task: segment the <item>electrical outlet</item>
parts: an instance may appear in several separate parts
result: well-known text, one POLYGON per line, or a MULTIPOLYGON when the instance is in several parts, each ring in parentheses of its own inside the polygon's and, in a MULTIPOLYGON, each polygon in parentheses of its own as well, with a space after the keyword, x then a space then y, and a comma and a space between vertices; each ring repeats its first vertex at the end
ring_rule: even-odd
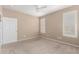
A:
POLYGON ((57 37, 57 39, 62 39, 62 37, 57 37))
POLYGON ((26 37, 26 35, 23 36, 26 37))

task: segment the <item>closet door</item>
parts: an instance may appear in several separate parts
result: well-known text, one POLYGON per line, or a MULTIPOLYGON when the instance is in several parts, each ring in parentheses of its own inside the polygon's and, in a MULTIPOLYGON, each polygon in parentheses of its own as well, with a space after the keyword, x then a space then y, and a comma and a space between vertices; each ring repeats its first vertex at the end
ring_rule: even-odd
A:
POLYGON ((3 22, 3 39, 2 43, 4 44, 13 42, 17 41, 17 19, 16 18, 12 18, 4 17, 2 18, 3 22))

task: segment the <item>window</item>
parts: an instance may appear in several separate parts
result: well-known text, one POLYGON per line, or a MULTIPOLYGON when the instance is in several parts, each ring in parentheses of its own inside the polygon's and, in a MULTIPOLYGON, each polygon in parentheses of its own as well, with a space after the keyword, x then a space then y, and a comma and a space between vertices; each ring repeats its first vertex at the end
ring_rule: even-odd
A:
POLYGON ((63 14, 63 34, 64 36, 73 37, 77 37, 77 11, 69 11, 71 12, 67 12, 63 14))

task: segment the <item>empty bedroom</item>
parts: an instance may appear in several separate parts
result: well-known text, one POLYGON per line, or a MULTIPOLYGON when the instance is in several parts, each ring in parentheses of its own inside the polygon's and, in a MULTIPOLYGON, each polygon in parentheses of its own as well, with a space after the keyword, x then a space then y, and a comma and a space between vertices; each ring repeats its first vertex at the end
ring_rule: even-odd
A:
POLYGON ((79 52, 79 5, 0 5, 0 54, 78 54, 79 52))

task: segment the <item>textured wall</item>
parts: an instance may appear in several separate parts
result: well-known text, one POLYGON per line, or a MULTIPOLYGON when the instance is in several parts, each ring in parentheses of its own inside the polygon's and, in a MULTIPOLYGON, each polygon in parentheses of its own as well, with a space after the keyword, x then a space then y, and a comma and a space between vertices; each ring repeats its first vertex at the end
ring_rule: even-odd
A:
POLYGON ((15 11, 3 8, 3 16, 8 17, 10 17, 17 18, 18 22, 17 25, 18 23, 18 28, 17 26, 18 30, 17 33, 18 31, 18 40, 26 39, 31 38, 37 36, 37 35, 39 31, 39 19, 36 17, 25 14, 24 14, 20 12, 15 11))
POLYGON ((58 11, 45 16, 46 18, 46 33, 47 31, 46 35, 48 35, 52 38, 54 38, 58 40, 62 40, 62 41, 71 43, 79 45, 79 6, 75 5, 76 6, 73 6, 66 8, 62 10, 60 10, 58 11), (63 34, 63 27, 61 26, 63 26, 62 22, 63 24, 63 13, 65 12, 72 11, 73 11, 76 10, 78 11, 78 38, 64 37, 63 34))

